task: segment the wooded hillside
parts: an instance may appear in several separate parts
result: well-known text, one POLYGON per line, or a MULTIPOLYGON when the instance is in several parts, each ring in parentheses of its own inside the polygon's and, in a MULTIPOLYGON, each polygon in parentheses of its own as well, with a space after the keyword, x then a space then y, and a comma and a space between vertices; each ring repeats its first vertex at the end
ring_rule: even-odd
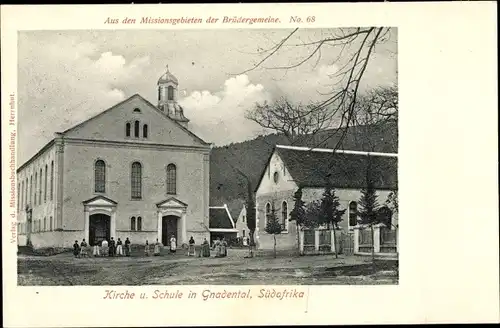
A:
MULTIPOLYGON (((216 206, 232 202, 238 199, 244 199, 246 194, 246 180, 238 170, 248 176, 255 190, 261 173, 273 149, 276 144, 289 145, 288 139, 282 135, 270 134, 271 135, 260 136, 255 139, 239 143, 233 143, 226 146, 213 148, 210 159, 210 206, 216 206)), ((357 150, 398 153, 398 128, 396 123, 386 123, 369 126, 354 126, 349 128, 340 148, 347 150, 357 150)), ((334 148, 342 134, 343 129, 326 130, 313 136, 305 136, 293 145, 323 148, 334 148)))

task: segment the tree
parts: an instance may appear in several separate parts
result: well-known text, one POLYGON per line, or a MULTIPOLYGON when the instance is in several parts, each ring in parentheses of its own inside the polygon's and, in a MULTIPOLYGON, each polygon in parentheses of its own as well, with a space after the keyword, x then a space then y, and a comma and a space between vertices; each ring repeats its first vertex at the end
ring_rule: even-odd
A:
MULTIPOLYGON (((372 177, 372 161, 370 156, 367 156, 366 182, 365 187, 361 191, 361 196, 359 201, 360 211, 359 209, 360 224, 366 225, 370 227, 372 239, 374 235, 374 225, 380 223, 380 217, 378 211, 379 207, 378 200, 372 177)), ((372 240, 372 258, 373 262, 375 261, 374 246, 372 240)))
MULTIPOLYGON (((298 27, 267 49, 258 48, 258 55, 262 57, 252 67, 237 74, 245 73, 261 68, 288 71, 314 60, 318 63, 325 54, 334 59, 329 64, 338 67, 337 71, 330 76, 334 81, 331 87, 331 92, 325 95, 325 99, 302 111, 300 117, 305 117, 319 113, 329 113, 325 116, 331 118, 335 117, 338 121, 338 127, 346 127, 337 143, 336 149, 341 145, 347 131, 347 127, 353 124, 360 85, 371 58, 375 52, 375 46, 385 42, 391 39, 393 30, 389 27, 362 27, 358 28, 342 28, 325 31, 318 39, 305 41, 299 39, 297 43, 293 43, 300 33, 298 27), (285 65, 272 65, 268 67, 263 67, 281 55, 286 58, 298 57, 295 62, 285 65), (286 50, 291 50, 287 54, 286 50)), ((277 124, 267 124, 275 119, 286 123, 291 121, 289 117, 281 115, 281 111, 276 111, 276 116, 272 111, 273 119, 269 121, 269 116, 264 116, 255 121, 265 127, 271 127, 279 132, 283 132, 283 125, 277 124)))
POLYGON ((320 224, 326 224, 329 229, 333 229, 333 242, 335 246, 335 255, 337 259, 338 257, 337 245, 336 238, 336 229, 338 228, 338 224, 342 221, 342 217, 346 211, 346 209, 340 210, 340 205, 339 198, 335 195, 335 191, 328 179, 321 202, 321 209, 320 224))
POLYGON ((297 244, 300 253, 300 230, 302 230, 305 219, 306 213, 305 207, 305 203, 302 199, 302 188, 298 187, 300 188, 295 192, 293 197, 294 199, 294 206, 290 214, 290 221, 295 221, 296 225, 297 237, 297 244))
POLYGON ((315 201, 309 202, 306 207, 305 216, 302 226, 303 226, 303 228, 313 229, 317 228, 320 224, 320 219, 322 215, 322 210, 321 203, 320 199, 315 201))
POLYGON ((391 122, 398 123, 398 90, 397 85, 390 85, 388 86, 380 86, 369 90, 358 97, 357 104, 355 110, 354 123, 357 125, 369 125, 381 122, 391 122))
POLYGON ((262 104, 256 104, 254 108, 246 113, 245 117, 257 123, 262 127, 267 129, 271 129, 284 135, 290 143, 294 144, 298 137, 310 134, 314 134, 328 126, 331 120, 330 113, 327 109, 319 107, 313 104, 304 106, 301 104, 294 104, 284 97, 283 97, 271 103, 265 102, 262 104))
POLYGON ((385 203, 393 212, 397 213, 398 211, 398 190, 394 190, 392 191, 391 191, 385 203))
MULTIPOLYGON (((373 133, 380 134, 386 129, 388 124, 395 124, 397 127, 398 117, 398 90, 396 85, 379 87, 368 90, 365 94, 358 96, 357 104, 354 111, 353 122, 354 136, 357 144, 361 145, 362 149, 366 151, 376 151, 376 146, 380 141, 373 138, 373 133)), ((396 153, 398 150, 396 144, 391 151, 396 153)))
POLYGON ((276 258, 276 235, 281 233, 282 232, 282 228, 280 223, 276 214, 276 210, 273 202, 272 204, 270 213, 266 215, 266 223, 265 232, 273 235, 274 243, 274 258, 276 258))
POLYGON ((253 248, 255 245, 254 237, 254 233, 256 228, 256 211, 255 206, 254 195, 252 185, 248 178, 247 185, 247 195, 245 204, 246 208, 246 212, 247 226, 249 230, 249 240, 250 238, 249 245, 250 257, 253 257, 253 248))

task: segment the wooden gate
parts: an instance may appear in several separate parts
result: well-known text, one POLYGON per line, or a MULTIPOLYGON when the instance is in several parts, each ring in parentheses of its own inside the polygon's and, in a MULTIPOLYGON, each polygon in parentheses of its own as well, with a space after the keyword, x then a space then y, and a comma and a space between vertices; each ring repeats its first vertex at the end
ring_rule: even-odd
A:
POLYGON ((348 233, 342 232, 341 237, 341 243, 342 247, 341 251, 345 256, 349 256, 354 254, 354 234, 352 233, 348 233))

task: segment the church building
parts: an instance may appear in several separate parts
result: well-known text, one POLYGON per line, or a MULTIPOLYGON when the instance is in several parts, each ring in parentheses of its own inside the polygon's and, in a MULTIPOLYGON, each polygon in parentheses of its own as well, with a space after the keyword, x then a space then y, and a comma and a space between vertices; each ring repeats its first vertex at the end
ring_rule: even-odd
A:
POLYGON ((210 237, 209 224, 209 160, 211 145, 190 132, 183 108, 178 104, 178 79, 167 70, 158 81, 158 101, 157 106, 136 94, 93 117, 65 131, 55 133, 55 137, 17 170, 18 194, 18 242, 20 246, 31 244, 34 248, 49 247, 71 247, 75 240, 85 240, 91 245, 112 237, 116 240, 129 238, 133 244, 155 243, 156 239, 169 246, 172 235, 176 237, 178 247, 193 236, 197 244, 210 237))

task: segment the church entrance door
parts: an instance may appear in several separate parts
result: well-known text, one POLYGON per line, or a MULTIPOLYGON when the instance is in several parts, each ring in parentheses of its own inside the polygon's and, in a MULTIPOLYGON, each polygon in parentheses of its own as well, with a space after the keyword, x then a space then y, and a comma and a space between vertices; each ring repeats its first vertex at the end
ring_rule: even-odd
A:
POLYGON ((177 223, 179 218, 177 216, 169 215, 168 216, 164 216, 162 219, 162 244, 166 246, 170 246, 170 240, 173 234, 177 241, 178 240, 177 231, 177 223))
POLYGON ((111 220, 110 216, 103 214, 94 214, 89 217, 89 224, 90 222, 89 230, 89 234, 88 243, 92 246, 98 244, 105 239, 108 241, 110 240, 110 224, 111 220))

